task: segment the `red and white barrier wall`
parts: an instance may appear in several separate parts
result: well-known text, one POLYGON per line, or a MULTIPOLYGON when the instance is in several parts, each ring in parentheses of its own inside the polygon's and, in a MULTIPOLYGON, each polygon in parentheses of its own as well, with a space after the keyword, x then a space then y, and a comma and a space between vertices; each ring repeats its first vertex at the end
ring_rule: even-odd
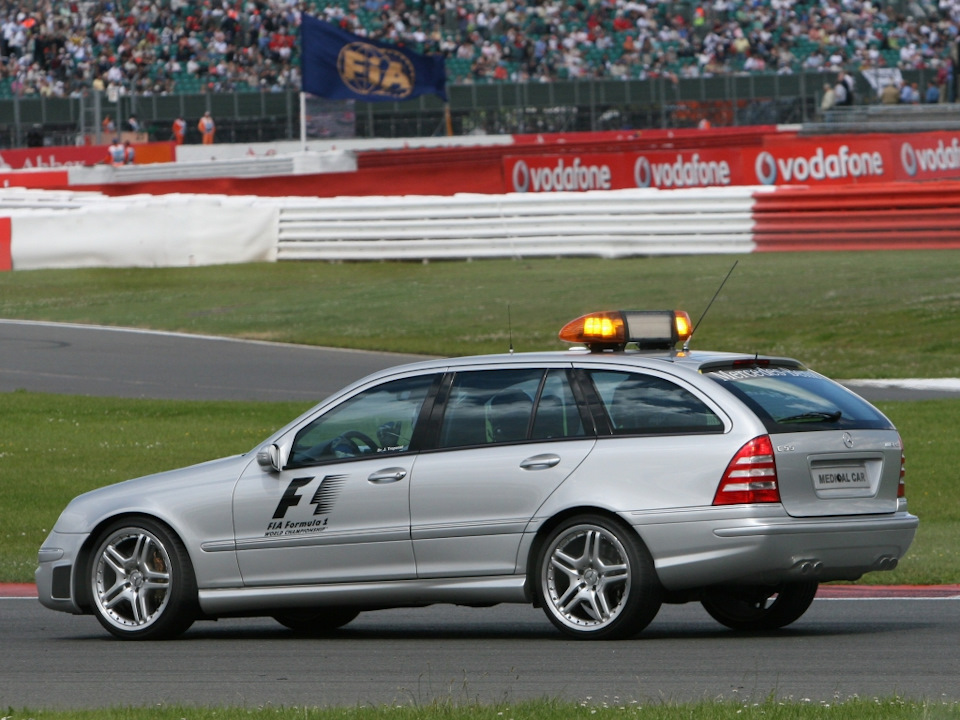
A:
MULTIPOLYGON (((48 267, 187 265, 283 259, 350 260, 579 255, 614 256, 691 253, 960 247, 960 133, 943 132, 806 137, 793 128, 761 127, 710 130, 657 131, 435 139, 417 148, 396 145, 374 150, 369 141, 353 141, 351 148, 311 148, 311 153, 331 153, 330 163, 290 162, 292 147, 231 149, 223 159, 115 168, 84 166, 101 151, 87 148, 3 151, 0 189, 0 270, 48 267), (19 184, 48 190, 14 190, 19 184)), ((174 152, 170 143, 154 143, 157 157, 174 152)))
POLYGON ((756 193, 752 212, 754 223, 752 235, 758 251, 870 250, 960 248, 960 181, 868 184, 826 188, 812 187, 782 187, 771 193, 756 193))
POLYGON ((115 200, 96 194, 49 193, 42 191, 0 190, 0 270, 23 270, 47 268, 114 267, 165 267, 203 265, 275 260, 279 208, 257 204, 255 198, 196 196, 131 197, 115 200))
POLYGON ((178 266, 278 260, 322 260, 443 259, 554 256, 620 257, 671 254, 741 253, 775 251, 960 248, 960 181, 918 184, 898 183, 825 189, 805 187, 741 187, 670 190, 642 189, 561 193, 464 194, 444 196, 305 198, 269 198, 199 195, 107 197, 94 193, 0 190, 0 269, 124 266, 178 266))

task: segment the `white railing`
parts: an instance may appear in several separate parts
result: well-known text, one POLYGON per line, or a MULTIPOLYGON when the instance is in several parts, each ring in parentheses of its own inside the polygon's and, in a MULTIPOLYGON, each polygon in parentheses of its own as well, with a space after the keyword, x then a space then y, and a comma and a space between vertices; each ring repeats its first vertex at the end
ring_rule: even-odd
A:
POLYGON ((278 240, 278 260, 337 260, 432 259, 578 255, 613 257, 661 254, 741 253, 753 251, 752 188, 710 188, 691 190, 635 190, 549 194, 457 195, 450 197, 357 197, 324 199, 286 198, 281 204, 278 240))
POLYGON ((674 190, 642 189, 583 193, 322 198, 203 195, 137 195, 111 198, 98 193, 0 189, 0 212, 11 218, 9 247, 14 268, 119 266, 160 266, 279 260, 414 260, 554 256, 619 257, 670 254, 746 253, 754 251, 753 187, 674 190))

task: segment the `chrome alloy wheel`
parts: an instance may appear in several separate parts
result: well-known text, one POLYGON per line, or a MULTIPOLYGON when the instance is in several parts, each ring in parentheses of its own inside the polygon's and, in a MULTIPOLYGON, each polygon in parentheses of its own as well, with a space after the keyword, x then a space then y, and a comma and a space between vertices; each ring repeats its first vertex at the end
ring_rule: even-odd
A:
POLYGON ((542 565, 544 598, 550 612, 562 625, 575 630, 599 630, 613 623, 626 606, 630 593, 632 579, 629 554, 620 540, 606 528, 592 524, 577 524, 556 537, 546 551, 549 560, 542 565))
POLYGON ((148 627, 162 616, 169 600, 171 588, 171 560, 167 549, 158 537, 144 528, 134 527, 123 527, 110 534, 100 545, 94 557, 92 597, 99 615, 112 626, 122 630, 142 629, 148 627))

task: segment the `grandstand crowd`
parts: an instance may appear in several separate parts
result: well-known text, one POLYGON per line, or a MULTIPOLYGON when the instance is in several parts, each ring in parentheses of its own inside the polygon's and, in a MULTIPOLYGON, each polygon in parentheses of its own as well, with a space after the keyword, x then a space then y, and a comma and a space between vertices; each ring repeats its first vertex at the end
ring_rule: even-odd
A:
POLYGON ((952 75, 960 26, 960 0, 911 0, 889 4, 881 0, 719 0, 677 2, 621 0, 457 1, 451 0, 342 0, 331 2, 265 0, 0 0, 0 95, 69 96, 96 90, 132 94, 300 90, 298 31, 301 13, 308 13, 366 37, 404 45, 419 52, 444 54, 450 83, 543 82, 572 78, 682 78, 738 73, 854 72, 870 68, 928 69, 940 74, 943 85, 952 75))

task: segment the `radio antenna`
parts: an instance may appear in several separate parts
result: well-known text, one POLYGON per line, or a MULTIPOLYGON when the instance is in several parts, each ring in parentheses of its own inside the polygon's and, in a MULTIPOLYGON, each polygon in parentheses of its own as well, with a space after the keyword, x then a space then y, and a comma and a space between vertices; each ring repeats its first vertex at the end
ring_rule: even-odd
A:
POLYGON ((684 351, 688 351, 690 341, 709 311, 722 290, 724 286, 738 264, 740 260, 736 260, 730 269, 723 280, 705 309, 696 323, 690 335, 684 344, 684 351))
POLYGON ((508 326, 509 348, 509 352, 511 355, 514 353, 514 349, 512 339, 512 327, 511 310, 511 306, 509 302, 507 307, 508 315, 508 326))

